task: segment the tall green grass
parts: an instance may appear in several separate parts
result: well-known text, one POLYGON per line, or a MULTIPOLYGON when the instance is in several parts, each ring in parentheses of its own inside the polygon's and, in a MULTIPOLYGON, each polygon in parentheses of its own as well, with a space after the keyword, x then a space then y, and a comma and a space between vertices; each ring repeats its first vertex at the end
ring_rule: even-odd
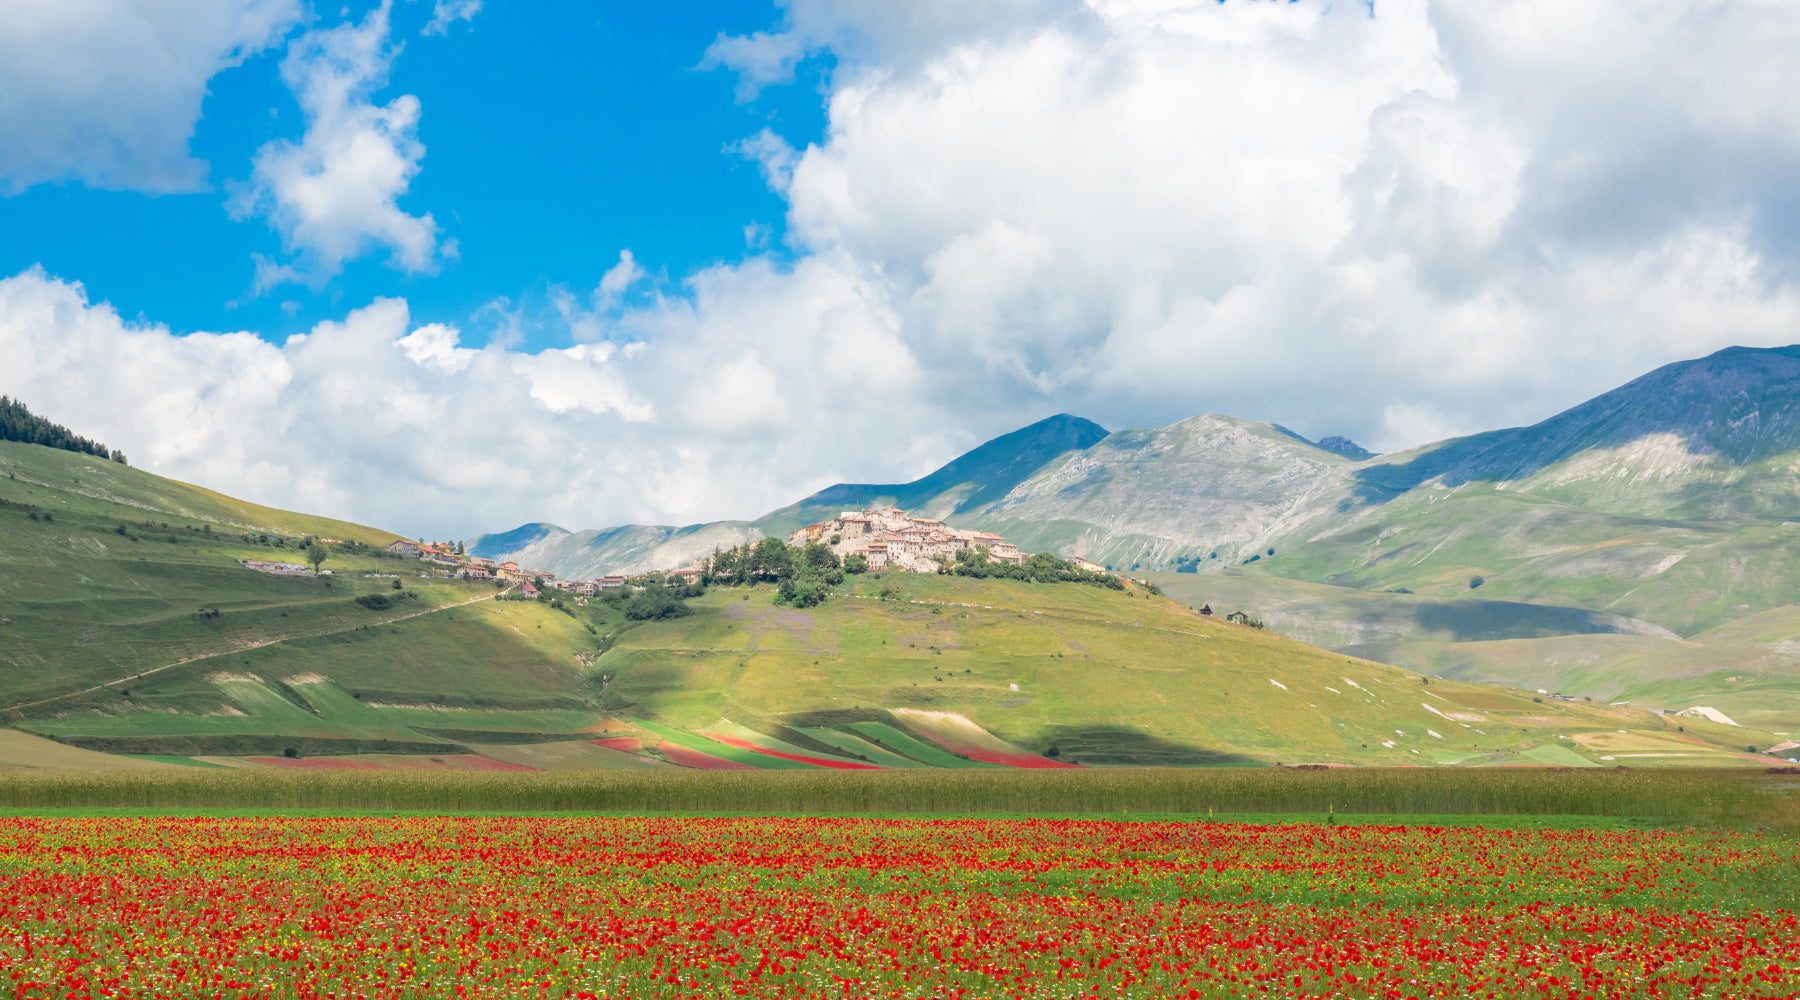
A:
POLYGON ((961 814, 1285 813, 1367 815, 1501 815, 1633 817, 1694 824, 1765 825, 1800 829, 1800 785, 1790 778, 1737 771, 1631 771, 1575 772, 1520 771, 1177 769, 1144 768, 1077 771, 612 772, 470 773, 390 772, 302 773, 267 771, 72 772, 47 770, 0 775, 0 808, 87 807, 472 811, 585 811, 810 814, 884 813, 961 814))

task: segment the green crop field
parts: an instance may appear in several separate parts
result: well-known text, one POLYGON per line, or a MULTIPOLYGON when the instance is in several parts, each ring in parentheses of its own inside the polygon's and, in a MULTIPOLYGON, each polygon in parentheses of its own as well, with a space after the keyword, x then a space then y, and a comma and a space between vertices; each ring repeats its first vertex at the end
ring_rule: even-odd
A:
POLYGON ((1315 822, 1363 816, 1607 817, 1686 825, 1757 827, 1800 832, 1800 779, 1742 771, 1612 771, 1349 769, 1335 770, 1140 768, 1046 771, 988 770, 797 771, 581 770, 520 774, 396 772, 286 773, 265 770, 220 772, 165 766, 151 771, 49 771, 0 773, 0 810, 277 810, 481 812, 677 812, 717 815, 1107 815, 1127 818, 1284 815, 1315 822))

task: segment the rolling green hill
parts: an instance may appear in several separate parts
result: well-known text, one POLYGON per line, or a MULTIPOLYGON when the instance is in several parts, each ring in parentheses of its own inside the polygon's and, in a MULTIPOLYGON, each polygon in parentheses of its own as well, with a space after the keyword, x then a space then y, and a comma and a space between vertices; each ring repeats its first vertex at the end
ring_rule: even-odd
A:
POLYGON ((633 628, 598 663, 607 680, 602 704, 615 715, 650 713, 682 729, 699 729, 722 717, 777 733, 855 732, 854 723, 912 720, 932 714, 966 720, 1007 744, 1055 759, 1095 763, 1219 764, 1280 761, 1361 764, 1496 764, 1539 761, 1597 763, 1579 741, 1626 730, 1634 740, 1678 754, 1659 763, 1730 763, 1748 742, 1776 743, 1771 734, 1599 704, 1548 700, 1526 692, 1444 680, 1423 681, 1416 673, 1311 647, 1269 632, 1201 617, 1179 602, 1134 590, 1122 593, 1074 584, 1034 584, 892 574, 851 580, 846 595, 807 611, 772 606, 767 589, 717 588, 695 603, 695 616, 633 628))
POLYGON ((431 768, 1012 766, 1313 763, 1600 763, 1623 735, 1658 763, 1751 763, 1742 746, 1775 741, 1771 734, 1440 679, 1314 648, 1276 634, 1201 617, 1179 602, 1132 589, 904 575, 853 577, 824 606, 803 610, 774 606, 771 588, 716 588, 692 600, 688 617, 628 623, 617 604, 505 600, 495 585, 422 575, 429 567, 375 548, 395 536, 374 529, 257 507, 95 457, 23 444, 0 444, 0 723, 0 765, 427 767, 431 768), (240 559, 296 560, 303 537, 329 538, 328 576, 256 573, 240 559))

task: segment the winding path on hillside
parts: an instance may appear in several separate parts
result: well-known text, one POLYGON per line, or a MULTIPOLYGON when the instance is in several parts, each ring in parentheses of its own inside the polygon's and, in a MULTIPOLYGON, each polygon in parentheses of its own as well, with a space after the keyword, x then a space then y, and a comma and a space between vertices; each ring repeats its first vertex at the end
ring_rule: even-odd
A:
MULTIPOLYGON (((1043 617, 1094 624, 1103 624, 1121 627, 1133 627, 1173 633, 1204 639, 1215 638, 1205 633, 1187 631, 1164 626, 1146 625, 1139 622, 1126 623, 1121 621, 1023 608, 1009 608, 963 602, 937 601, 910 599, 904 603, 976 610, 983 610, 1019 614, 1031 614, 1043 617)), ((857 594, 843 596, 859 599, 880 601, 884 598, 857 594)))
POLYGON ((202 660, 229 655, 297 639, 322 637, 370 627, 390 624, 495 599, 510 592, 515 588, 510 586, 507 590, 387 619, 317 632, 295 633, 214 652, 196 655, 78 690, 64 693, 35 701, 18 703, 8 707, 5 711, 16 711, 44 705, 100 691, 106 688, 148 677, 173 668, 202 660))

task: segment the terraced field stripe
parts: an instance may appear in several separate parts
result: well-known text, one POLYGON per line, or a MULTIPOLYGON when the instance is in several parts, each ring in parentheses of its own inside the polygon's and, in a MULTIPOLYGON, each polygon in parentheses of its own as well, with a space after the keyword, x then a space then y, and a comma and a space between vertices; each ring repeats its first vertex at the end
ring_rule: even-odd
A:
POLYGON ((749 740, 715 733, 710 734, 710 738, 730 746, 775 758, 819 767, 846 770, 864 770, 883 769, 878 765, 873 764, 784 751, 757 745, 749 740))
POLYGON ((672 741, 665 741, 660 750, 667 759, 681 766, 706 771, 761 770, 755 765, 727 759, 677 744, 672 741))
POLYGON ((838 749, 840 753, 861 755, 870 761, 889 768, 919 768, 931 766, 913 759, 881 748, 870 742, 855 735, 838 730, 819 727, 795 727, 797 731, 838 749))
POLYGON ((631 720, 638 726, 662 738, 666 744, 671 744, 714 757, 745 765, 751 768, 783 770, 813 769, 814 765, 778 758, 728 745, 718 741, 645 720, 631 720))
POLYGON ((1049 759, 1014 746, 998 738, 967 718, 955 713, 934 712, 900 709, 895 711, 913 729, 951 752, 996 765, 1029 769, 1068 769, 1080 766, 1049 759))
POLYGON ((744 749, 830 768, 845 769, 866 769, 879 766, 866 761, 802 747, 773 736, 727 720, 700 730, 700 735, 744 749))
POLYGON ((871 738, 886 747, 933 767, 956 769, 985 768, 995 766, 981 761, 965 760, 937 746, 923 742, 912 736, 884 723, 876 722, 856 722, 848 724, 848 728, 871 738))

